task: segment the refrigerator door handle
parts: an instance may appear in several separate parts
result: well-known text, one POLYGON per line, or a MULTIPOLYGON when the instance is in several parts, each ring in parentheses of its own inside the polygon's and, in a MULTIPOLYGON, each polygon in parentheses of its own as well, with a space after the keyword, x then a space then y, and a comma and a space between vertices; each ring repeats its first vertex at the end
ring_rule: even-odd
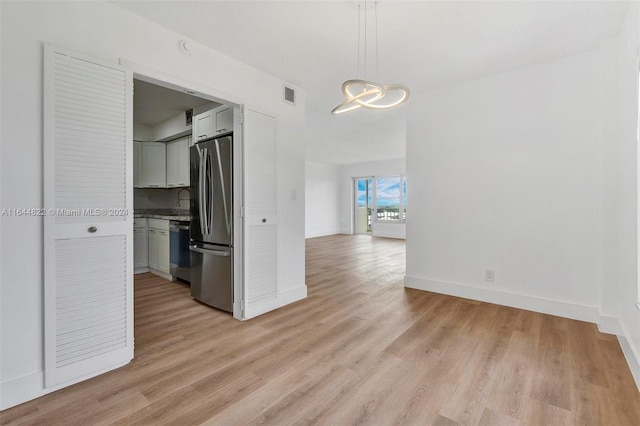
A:
POLYGON ((207 232, 206 213, 205 215, 206 207, 206 202, 204 190, 204 183, 205 179, 204 177, 205 169, 204 167, 206 155, 206 148, 202 148, 198 147, 198 152, 200 157, 199 172, 198 179, 199 177, 199 185, 198 189, 199 193, 199 219, 201 234, 206 236, 207 232))
POLYGON ((216 138, 215 142, 217 157, 218 169, 220 180, 222 192, 222 196, 223 206, 225 217, 225 222, 228 234, 231 234, 230 225, 229 214, 227 206, 226 194, 222 166, 221 156, 220 151, 219 140, 216 138))
POLYGON ((211 159, 211 155, 207 148, 205 165, 206 171, 206 180, 207 186, 206 190, 208 198, 206 208, 208 208, 207 215, 207 234, 211 234, 214 221, 214 207, 212 203, 214 199, 214 193, 213 170, 213 164, 211 159))
POLYGON ((230 252, 224 251, 206 249, 193 245, 191 247, 190 245, 190 250, 196 252, 203 254, 219 256, 226 257, 230 256, 230 252))

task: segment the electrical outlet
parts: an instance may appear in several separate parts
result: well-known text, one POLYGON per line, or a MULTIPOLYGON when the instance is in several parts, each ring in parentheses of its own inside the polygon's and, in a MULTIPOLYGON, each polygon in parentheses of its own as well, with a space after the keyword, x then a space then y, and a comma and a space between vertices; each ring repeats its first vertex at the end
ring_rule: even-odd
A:
POLYGON ((495 278, 495 271, 493 270, 485 270, 485 281, 490 282, 494 282, 495 278))

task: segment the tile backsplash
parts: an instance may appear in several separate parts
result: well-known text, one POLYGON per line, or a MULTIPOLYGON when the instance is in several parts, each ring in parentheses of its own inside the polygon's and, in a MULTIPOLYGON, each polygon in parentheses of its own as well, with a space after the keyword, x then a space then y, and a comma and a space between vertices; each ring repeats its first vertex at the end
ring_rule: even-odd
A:
POLYGON ((156 189, 134 188, 134 209, 189 209, 189 199, 190 193, 186 190, 187 188, 156 189), (181 200, 178 202, 178 192, 181 200))

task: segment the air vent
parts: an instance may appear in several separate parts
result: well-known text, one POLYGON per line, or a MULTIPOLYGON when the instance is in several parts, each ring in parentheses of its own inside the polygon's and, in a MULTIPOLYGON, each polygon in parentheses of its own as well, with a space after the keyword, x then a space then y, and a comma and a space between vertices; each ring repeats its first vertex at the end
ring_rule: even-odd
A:
POLYGON ((284 85, 284 89, 283 98, 284 102, 291 103, 289 104, 295 105, 296 101, 295 100, 295 89, 292 88, 286 85, 284 85))

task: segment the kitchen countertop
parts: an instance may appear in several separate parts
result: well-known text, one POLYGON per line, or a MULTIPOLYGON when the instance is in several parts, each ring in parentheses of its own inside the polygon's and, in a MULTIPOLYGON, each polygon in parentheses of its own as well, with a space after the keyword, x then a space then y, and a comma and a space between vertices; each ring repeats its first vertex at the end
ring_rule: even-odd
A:
POLYGON ((138 209, 134 211, 134 218, 148 218, 168 220, 185 221, 190 221, 190 215, 188 210, 178 209, 138 209))

